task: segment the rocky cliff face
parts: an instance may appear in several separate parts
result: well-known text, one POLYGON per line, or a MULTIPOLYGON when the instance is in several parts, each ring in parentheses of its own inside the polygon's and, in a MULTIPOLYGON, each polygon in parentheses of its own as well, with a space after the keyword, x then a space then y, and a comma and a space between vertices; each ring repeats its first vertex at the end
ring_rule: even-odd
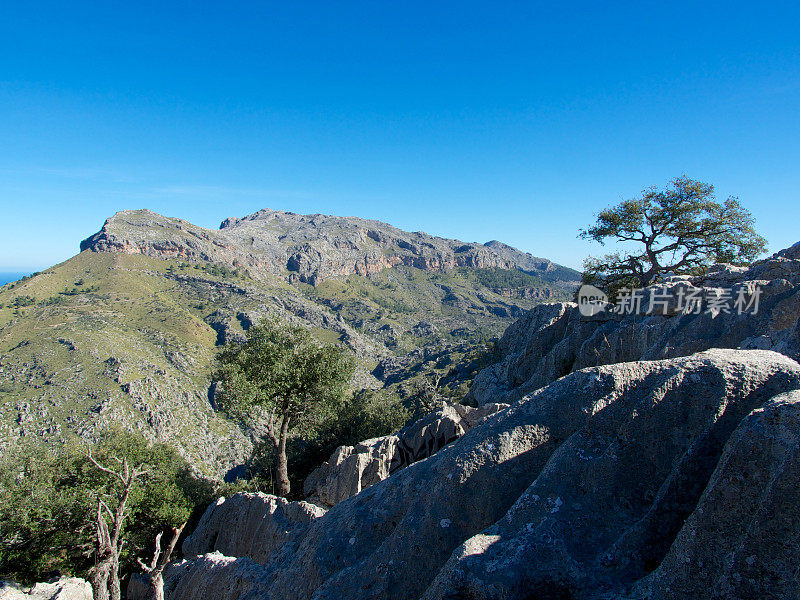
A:
POLYGON ((664 291, 662 285, 649 288, 644 294, 639 309, 627 315, 599 314, 585 318, 574 303, 556 303, 537 306, 508 328, 499 343, 502 360, 478 374, 468 396, 475 402, 512 402, 566 374, 585 367, 622 362, 684 356, 713 347, 772 349, 797 359, 800 353, 800 243, 746 269, 719 267, 704 278, 678 278, 664 286, 671 300, 669 305, 656 304, 652 314, 648 314, 651 296, 664 291), (740 290, 752 290, 757 288, 761 290, 757 312, 732 310, 715 314, 704 310, 698 314, 681 314, 677 309, 678 292, 695 293, 706 296, 715 289, 731 290, 734 300, 740 290))
POLYGON ((587 599, 799 597, 794 546, 800 538, 800 513, 793 499, 798 483, 798 418, 800 414, 800 365, 782 354, 757 350, 712 350, 683 358, 615 364, 578 370, 520 399, 427 459, 414 464, 373 485, 312 520, 286 553, 273 550, 265 560, 209 554, 175 565, 167 579, 172 598, 228 600, 235 598, 293 599, 444 598, 518 599, 535 597, 587 599))
POLYGON ((81 250, 143 254, 149 256, 216 262, 247 270, 254 278, 269 273, 315 285, 330 277, 365 276, 400 265, 431 271, 442 271, 458 267, 516 269, 546 275, 554 281, 576 282, 577 273, 495 241, 483 245, 436 237, 420 232, 409 233, 378 221, 323 215, 300 215, 288 212, 265 209, 246 217, 225 219, 218 231, 206 230, 179 219, 171 219, 145 210, 120 212, 106 221, 101 231, 81 243, 81 250))

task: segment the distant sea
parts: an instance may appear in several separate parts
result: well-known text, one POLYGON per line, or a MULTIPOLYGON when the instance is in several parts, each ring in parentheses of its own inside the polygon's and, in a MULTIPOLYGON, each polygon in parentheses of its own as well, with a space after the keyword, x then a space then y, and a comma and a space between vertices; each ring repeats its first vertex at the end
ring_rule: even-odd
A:
POLYGON ((4 285, 7 283, 19 280, 22 277, 30 274, 30 272, 0 272, 0 286, 4 285))

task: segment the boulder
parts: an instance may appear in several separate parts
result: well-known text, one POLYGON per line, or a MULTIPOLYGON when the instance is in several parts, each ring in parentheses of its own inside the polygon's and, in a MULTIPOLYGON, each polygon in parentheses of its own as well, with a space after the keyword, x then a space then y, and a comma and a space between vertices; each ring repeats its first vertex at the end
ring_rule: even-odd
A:
POLYGON ((239 558, 227 557, 215 552, 198 557, 193 560, 184 560, 171 565, 165 575, 164 596, 169 599, 202 600, 222 600, 248 597, 251 592, 265 586, 263 567, 248 558, 239 558))
POLYGON ((71 577, 60 577, 45 583, 36 583, 30 591, 26 593, 23 587, 10 582, 0 582, 0 600, 92 600, 93 594, 90 583, 82 579, 71 577))
POLYGON ((443 402, 442 407, 406 427, 396 434, 364 441, 354 446, 339 446, 328 460, 310 474, 304 482, 304 493, 311 501, 329 506, 335 505, 407 466, 432 455, 448 444, 454 441, 477 424, 506 407, 501 404, 487 404, 478 408, 443 402))
POLYGON ((0 581, 0 600, 28 600, 29 596, 26 592, 24 587, 12 581, 0 581))
POLYGON ((304 493, 310 501, 327 506, 332 506, 358 493, 363 489, 388 477, 390 473, 390 465, 398 440, 397 436, 391 435, 363 441, 355 446, 341 446, 336 449, 328 460, 310 474, 304 482, 304 493))
POLYGON ((326 509, 304 502, 287 501, 283 498, 261 493, 239 493, 227 498, 220 498, 208 507, 193 533, 181 544, 184 557, 192 557, 213 552, 219 552, 227 556, 247 557, 258 563, 265 564, 275 550, 293 542, 304 532, 310 523, 324 514, 326 509))
POLYGON ((314 599, 573 598, 673 597, 664 585, 708 598, 707 589, 722 597, 787 597, 797 597, 795 560, 800 511, 793 503, 797 482, 795 395, 779 396, 800 387, 800 365, 777 352, 753 350, 714 350, 683 358, 615 364, 579 370, 528 395, 425 460, 413 464, 340 503, 311 523, 290 552, 276 551, 262 567, 246 559, 200 557, 181 566, 183 576, 174 578, 173 599, 204 597, 189 592, 195 574, 207 571, 216 598, 314 599))

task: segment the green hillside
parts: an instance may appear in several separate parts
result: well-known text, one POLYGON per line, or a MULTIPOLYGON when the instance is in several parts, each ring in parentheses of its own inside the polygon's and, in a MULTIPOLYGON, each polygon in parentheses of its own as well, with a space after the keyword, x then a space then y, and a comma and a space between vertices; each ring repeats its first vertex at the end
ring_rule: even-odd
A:
POLYGON ((369 275, 326 279, 314 286, 263 272, 254 280, 245 269, 218 263, 117 252, 85 251, 65 262, 0 289, 0 443, 9 448, 19 438, 61 441, 75 434, 90 438, 97 429, 116 421, 151 438, 172 442, 206 475, 218 477, 250 456, 251 436, 214 412, 210 373, 215 350, 224 342, 242 337, 249 326, 270 314, 308 326, 320 341, 343 344, 356 354, 360 366, 354 387, 377 389, 400 399, 412 393, 417 381, 429 372, 447 395, 463 394, 465 370, 441 356, 446 351, 469 362, 483 342, 500 334, 513 319, 540 301, 567 298, 565 288, 517 270, 458 268, 434 272, 400 265, 369 275))

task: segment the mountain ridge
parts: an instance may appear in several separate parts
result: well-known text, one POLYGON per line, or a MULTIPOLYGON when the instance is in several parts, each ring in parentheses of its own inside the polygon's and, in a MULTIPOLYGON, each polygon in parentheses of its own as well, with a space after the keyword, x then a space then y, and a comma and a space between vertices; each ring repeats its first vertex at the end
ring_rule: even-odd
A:
POLYGON ((569 285, 578 281, 580 275, 576 271, 494 240, 483 244, 429 235, 423 232, 407 232, 381 221, 321 214, 304 215, 280 210, 264 209, 240 218, 230 217, 223 220, 218 230, 201 228, 181 219, 166 217, 146 209, 121 211, 106 220, 101 230, 80 243, 80 251, 139 253, 151 256, 218 262, 246 270, 254 278, 276 275, 284 277, 290 282, 298 281, 315 285, 329 278, 372 274, 400 265, 413 267, 428 271, 442 271, 458 267, 516 269, 569 285))
MULTIPOLYGON (((64 440, 73 434, 87 439, 112 421, 142 432, 150 439, 173 443, 203 473, 219 479, 246 460, 258 432, 241 430, 214 411, 214 390, 210 377, 215 352, 222 343, 244 338, 247 328, 269 315, 309 328, 318 341, 339 344, 353 352, 359 365, 353 388, 376 390, 389 399, 408 399, 419 386, 432 382, 438 394, 455 399, 464 396, 486 342, 537 303, 570 298, 572 271, 542 263, 541 275, 491 266, 458 266, 455 255, 479 257, 463 264, 507 265, 508 259, 481 245, 404 232, 390 226, 353 218, 291 215, 278 211, 262 211, 213 231, 184 221, 141 210, 117 212, 98 232, 81 243, 81 253, 51 268, 0 287, 0 449, 23 440, 64 440), (288 268, 292 257, 306 267, 288 268)), ((492 244, 497 252, 515 253, 508 246, 492 244)))

